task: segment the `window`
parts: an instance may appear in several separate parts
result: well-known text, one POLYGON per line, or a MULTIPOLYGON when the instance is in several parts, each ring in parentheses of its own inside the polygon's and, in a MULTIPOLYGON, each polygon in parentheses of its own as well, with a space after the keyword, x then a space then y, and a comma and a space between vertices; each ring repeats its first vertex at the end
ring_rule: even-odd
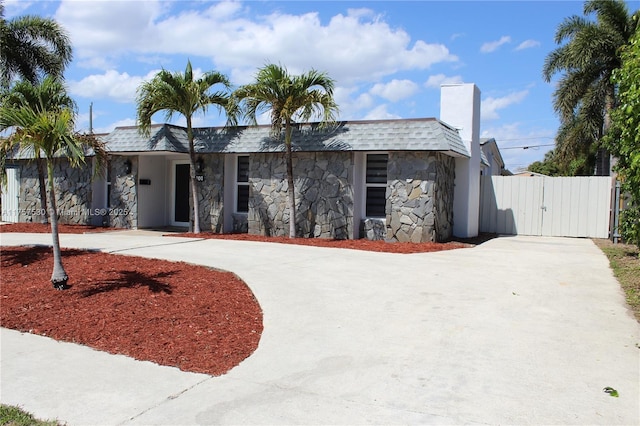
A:
POLYGON ((366 193, 366 209, 365 213, 366 217, 385 217, 387 177, 387 172, 388 154, 368 154, 366 158, 366 177, 365 181, 366 193))
POLYGON ((236 173, 236 185, 237 191, 236 208, 236 212, 241 213, 248 213, 249 191, 249 156, 237 156, 236 173))

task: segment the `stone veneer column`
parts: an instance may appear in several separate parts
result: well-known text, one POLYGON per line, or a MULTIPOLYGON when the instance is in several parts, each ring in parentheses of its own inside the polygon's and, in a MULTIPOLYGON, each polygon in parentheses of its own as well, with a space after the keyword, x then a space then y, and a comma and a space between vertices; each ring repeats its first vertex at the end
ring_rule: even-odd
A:
POLYGON ((390 152, 389 156, 388 171, 388 192, 386 226, 387 232, 386 239, 390 241, 419 243, 420 242, 443 241, 451 237, 453 196, 454 164, 453 159, 440 153, 418 152, 390 152))
POLYGON ((212 231, 216 233, 221 233, 223 228, 223 204, 224 164, 224 156, 221 154, 204 154, 199 156, 203 159, 204 165, 204 169, 203 174, 204 178, 204 182, 196 182, 199 192, 198 196, 201 220, 200 225, 202 231, 212 231))
MULTIPOLYGON (((353 162, 351 152, 331 152, 303 153, 294 153, 293 161, 297 211, 297 236, 342 239, 353 238, 354 233, 353 226, 353 162)), ((252 234, 280 236, 288 235, 289 212, 287 208, 287 189, 286 170, 284 154, 251 154, 250 159, 250 194, 248 220, 248 231, 252 234)))
POLYGON ((111 193, 109 203, 109 209, 118 214, 112 214, 108 218, 110 226, 118 228, 136 229, 138 224, 137 221, 137 168, 138 163, 137 156, 111 156, 111 193), (126 172, 126 160, 132 161, 132 171, 128 175, 126 172))

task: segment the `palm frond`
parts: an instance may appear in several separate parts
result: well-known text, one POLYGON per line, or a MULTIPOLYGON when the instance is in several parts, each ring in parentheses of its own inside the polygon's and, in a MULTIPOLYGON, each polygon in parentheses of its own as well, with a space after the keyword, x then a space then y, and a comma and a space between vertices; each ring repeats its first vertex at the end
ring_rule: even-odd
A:
POLYGON ((145 82, 138 88, 136 100, 137 108, 137 120, 140 131, 145 135, 149 134, 152 116, 159 112, 164 112, 166 121, 170 121, 175 113, 181 114, 188 120, 198 111, 206 113, 210 105, 216 106, 220 112, 225 111, 227 115, 228 122, 232 123, 236 122, 238 112, 237 107, 229 102, 230 96, 230 83, 226 76, 218 72, 213 71, 205 73, 202 77, 194 80, 192 67, 189 60, 184 73, 177 72, 173 73, 166 70, 161 70, 149 81, 145 82), (213 91, 212 88, 222 86, 221 90, 213 91))
POLYGON ((62 79, 64 69, 70 62, 72 58, 72 49, 70 39, 65 30, 55 21, 51 19, 28 15, 15 18, 8 21, 2 20, 2 31, 0 31, 0 43, 3 47, 0 51, 1 83, 3 87, 8 87, 12 77, 17 75, 30 82, 36 84, 44 75, 51 75, 62 79))
POLYGON ((637 27, 637 23, 629 15, 626 3, 621 0, 587 0, 584 5, 584 16, 573 16, 565 19, 558 27, 556 34, 556 41, 559 46, 546 56, 543 68, 543 77, 548 83, 554 75, 561 73, 553 98, 554 109, 559 115, 562 123, 558 133, 556 155, 566 165, 576 161, 586 167, 590 164, 594 149, 600 144, 600 140, 605 133, 611 108, 615 105, 615 87, 611 81, 611 74, 621 66, 620 52, 622 47, 628 44, 632 33, 628 29, 637 27))
POLYGON ((268 64, 257 71, 255 82, 241 87, 234 92, 234 98, 240 102, 244 102, 244 118, 252 124, 256 123, 258 114, 269 111, 272 131, 272 136, 278 136, 287 123, 291 124, 297 121, 308 121, 312 118, 317 117, 323 125, 334 121, 338 110, 337 105, 333 99, 334 81, 325 73, 314 70, 295 76, 290 75, 284 66, 272 64, 268 64))

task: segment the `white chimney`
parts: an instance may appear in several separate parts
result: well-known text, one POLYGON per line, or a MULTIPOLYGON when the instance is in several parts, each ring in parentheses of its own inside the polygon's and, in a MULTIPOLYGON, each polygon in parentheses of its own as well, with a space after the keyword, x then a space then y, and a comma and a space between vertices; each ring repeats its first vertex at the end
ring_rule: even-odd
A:
POLYGON ((447 84, 441 86, 441 99, 440 120, 457 129, 462 140, 465 144, 471 157, 467 158, 461 157, 455 159, 455 177, 453 227, 453 235, 462 238, 468 238, 477 236, 479 232, 480 165, 481 158, 479 141, 480 131, 480 91, 474 83, 468 84, 447 84))

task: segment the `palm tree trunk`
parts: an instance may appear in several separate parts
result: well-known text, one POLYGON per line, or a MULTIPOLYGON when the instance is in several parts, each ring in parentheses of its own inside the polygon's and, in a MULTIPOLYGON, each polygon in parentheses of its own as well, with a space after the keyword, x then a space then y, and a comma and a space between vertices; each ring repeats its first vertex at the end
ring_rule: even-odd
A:
POLYGON ((55 191, 53 177, 54 168, 53 167, 53 160, 47 158, 47 164, 49 193, 49 215, 51 223, 51 229, 53 241, 53 250, 54 262, 51 280, 54 288, 58 290, 64 290, 70 287, 67 286, 68 277, 62 263, 61 248, 60 248, 58 228, 58 217, 55 199, 55 191))
POLYGON ((190 183, 192 198, 192 219, 190 222, 190 232, 197 234, 201 233, 200 224, 198 193, 198 188, 196 180, 196 162, 191 117, 187 117, 187 128, 189 147, 190 169, 190 183))
POLYGON ((286 161, 288 189, 288 206, 290 214, 289 223, 289 238, 296 238, 296 219, 295 196, 295 192, 293 174, 292 158, 291 139, 291 133, 292 131, 290 122, 287 120, 285 131, 286 161))
POLYGON ((45 182, 44 172, 43 159, 38 156, 36 159, 36 163, 38 175, 39 183, 39 187, 41 203, 41 212, 43 213, 41 219, 41 223, 48 224, 48 216, 49 218, 47 203, 47 192, 45 182))
POLYGON ((604 147, 602 142, 603 136, 607 134, 611 125, 611 112, 615 106, 615 94, 613 85, 609 85, 606 90, 602 129, 598 137, 597 143, 595 175, 598 176, 608 176, 611 174, 610 155, 609 151, 604 147))

